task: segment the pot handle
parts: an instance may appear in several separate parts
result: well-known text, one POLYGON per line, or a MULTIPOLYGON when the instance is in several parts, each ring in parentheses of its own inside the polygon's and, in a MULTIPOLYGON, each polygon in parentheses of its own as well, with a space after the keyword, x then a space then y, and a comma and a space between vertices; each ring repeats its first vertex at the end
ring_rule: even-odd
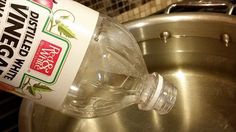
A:
POLYGON ((208 1, 200 0, 191 0, 187 1, 179 2, 169 5, 165 11, 165 14, 170 14, 173 9, 177 7, 204 7, 227 7, 227 14, 230 15, 231 15, 235 7, 236 6, 228 2, 220 0, 210 0, 212 1, 206 0, 208 1))

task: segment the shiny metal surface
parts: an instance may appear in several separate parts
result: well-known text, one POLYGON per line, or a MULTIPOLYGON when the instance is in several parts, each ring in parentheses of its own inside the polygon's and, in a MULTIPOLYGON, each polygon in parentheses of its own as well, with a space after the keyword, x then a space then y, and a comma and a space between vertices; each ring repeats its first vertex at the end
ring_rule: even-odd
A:
POLYGON ((138 110, 136 105, 132 106, 114 114, 105 117, 92 119, 75 119, 38 105, 32 103, 25 100, 22 105, 20 121, 21 132, 53 132, 51 131, 62 132, 66 131, 69 132, 235 132, 236 130, 236 37, 234 37, 236 33, 236 18, 217 14, 203 14, 196 13, 192 14, 180 14, 164 16, 158 16, 144 19, 132 22, 126 24, 127 28, 132 32, 139 42, 141 49, 150 72, 155 71, 159 72, 168 80, 173 82, 178 88, 178 95, 176 104, 173 109, 168 115, 160 116, 154 111, 142 111, 138 110), (159 34, 167 30, 171 35, 166 44, 161 39, 159 34), (225 46, 225 42, 222 41, 222 34, 227 34, 231 37, 228 48, 225 46))
POLYGON ((217 7, 223 7, 227 8, 227 14, 230 15, 232 14, 232 11, 234 7, 235 6, 228 1, 224 0, 187 0, 185 1, 174 3, 168 6, 166 10, 165 9, 165 14, 170 14, 173 9, 173 8, 180 7, 180 6, 183 7, 214 7, 212 8, 217 7))
POLYGON ((229 47, 229 45, 231 38, 227 33, 223 34, 222 33, 222 38, 221 38, 223 42, 224 42, 226 47, 229 47))

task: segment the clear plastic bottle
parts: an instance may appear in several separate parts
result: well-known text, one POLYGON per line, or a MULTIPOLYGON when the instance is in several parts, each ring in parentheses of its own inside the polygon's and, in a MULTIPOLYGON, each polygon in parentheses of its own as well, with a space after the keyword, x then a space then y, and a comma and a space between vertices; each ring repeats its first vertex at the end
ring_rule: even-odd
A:
POLYGON ((174 105, 176 99, 177 91, 175 87, 164 80, 163 77, 156 73, 149 74, 148 72, 140 50, 137 43, 132 35, 121 25, 109 18, 102 15, 100 15, 98 21, 94 34, 84 59, 75 79, 65 100, 62 111, 73 116, 88 117, 94 117, 107 115, 115 112, 136 103, 138 104, 141 110, 150 110, 155 109, 161 114, 165 114, 169 112, 174 105))
POLYGON ((161 114, 165 114, 169 112, 175 103, 177 92, 176 88, 164 80, 163 77, 156 73, 149 74, 140 50, 137 43, 132 35, 121 25, 111 19, 81 5, 76 6, 77 3, 71 0, 56 0, 35 0, 31 1, 27 0, 10 0, 5 3, 4 11, 0 12, 0 20, 5 23, 2 28, 4 32, 0 41, 0 89, 7 91, 32 100, 43 105, 50 107, 75 117, 84 117, 88 118, 102 116, 110 114, 129 106, 133 104, 137 104, 141 110, 156 110, 161 114))

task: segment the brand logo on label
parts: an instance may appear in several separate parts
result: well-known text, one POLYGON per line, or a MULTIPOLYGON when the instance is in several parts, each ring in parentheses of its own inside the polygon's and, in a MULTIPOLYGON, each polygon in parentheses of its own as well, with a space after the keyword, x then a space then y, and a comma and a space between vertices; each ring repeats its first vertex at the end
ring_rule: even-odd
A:
POLYGON ((37 50, 34 57, 32 62, 30 68, 39 72, 45 74, 49 76, 52 74, 53 70, 55 67, 57 61, 60 55, 62 48, 56 45, 51 43, 44 40, 41 40, 41 41, 37 50))

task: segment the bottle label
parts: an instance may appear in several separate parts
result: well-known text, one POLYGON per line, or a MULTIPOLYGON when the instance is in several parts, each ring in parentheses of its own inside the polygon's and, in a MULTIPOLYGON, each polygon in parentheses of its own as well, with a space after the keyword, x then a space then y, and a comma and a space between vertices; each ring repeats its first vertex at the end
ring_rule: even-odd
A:
POLYGON ((77 73, 92 37, 98 19, 99 13, 71 0, 4 0, 0 2, 0 81, 0 89, 18 94, 39 103, 54 109, 60 109, 60 108, 77 73))

